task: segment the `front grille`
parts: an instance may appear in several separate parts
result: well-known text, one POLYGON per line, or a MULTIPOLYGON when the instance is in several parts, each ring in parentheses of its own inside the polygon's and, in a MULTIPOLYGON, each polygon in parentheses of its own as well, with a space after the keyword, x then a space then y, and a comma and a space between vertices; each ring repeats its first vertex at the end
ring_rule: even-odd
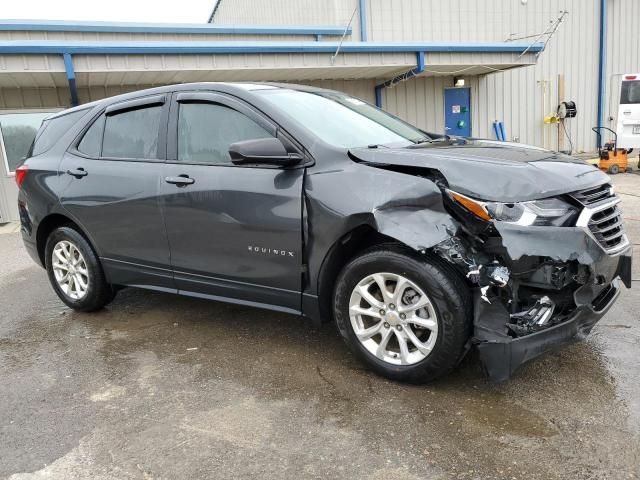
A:
POLYGON ((575 192, 572 195, 577 201, 586 206, 592 205, 600 202, 606 199, 612 198, 616 197, 611 186, 611 185, 607 183, 596 187, 575 192))
POLYGON ((617 206, 620 200, 614 193, 610 184, 604 184, 599 186, 572 193, 571 196, 585 207, 578 220, 578 226, 587 227, 596 240, 608 253, 612 253, 624 247, 628 242, 625 234, 621 210, 617 206))
POLYGON ((590 230, 598 242, 608 251, 612 250, 621 245, 625 240, 624 229, 621 212, 615 204, 605 209, 598 211, 592 215, 591 219, 588 224, 590 230))

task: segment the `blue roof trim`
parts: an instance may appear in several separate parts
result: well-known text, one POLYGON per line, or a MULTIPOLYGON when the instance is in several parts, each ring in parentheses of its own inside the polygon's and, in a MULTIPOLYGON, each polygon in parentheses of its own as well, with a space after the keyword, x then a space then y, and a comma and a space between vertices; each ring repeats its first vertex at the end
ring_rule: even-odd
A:
MULTIPOLYGON (((17 40, 13 41, 0 41, 0 54, 85 54, 89 55, 112 54, 234 54, 257 53, 334 53, 338 46, 338 42, 287 42, 241 41, 208 42, 202 41, 62 41, 49 40, 17 40)), ((402 43, 390 42, 343 42, 340 48, 341 53, 392 53, 415 52, 484 53, 521 53, 526 50, 531 53, 541 52, 545 47, 542 43, 531 44, 516 42, 455 43, 437 42, 402 43)))
POLYGON ((347 33, 351 35, 351 27, 337 26, 280 26, 189 24, 149 23, 84 21, 28 20, 0 20, 0 31, 87 32, 120 33, 159 33, 182 34, 227 34, 306 35, 330 35, 341 36, 347 27, 347 33))

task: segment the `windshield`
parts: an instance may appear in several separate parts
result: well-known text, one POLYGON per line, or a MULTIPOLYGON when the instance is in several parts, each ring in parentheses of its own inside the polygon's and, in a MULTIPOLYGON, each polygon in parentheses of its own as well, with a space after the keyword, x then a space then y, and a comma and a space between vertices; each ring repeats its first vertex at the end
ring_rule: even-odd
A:
POLYGON ((403 146, 431 140, 425 133, 395 117, 365 102, 338 92, 309 92, 285 89, 266 89, 253 91, 274 106, 304 126, 323 141, 334 146, 346 148, 365 147, 374 145, 395 146, 403 146))

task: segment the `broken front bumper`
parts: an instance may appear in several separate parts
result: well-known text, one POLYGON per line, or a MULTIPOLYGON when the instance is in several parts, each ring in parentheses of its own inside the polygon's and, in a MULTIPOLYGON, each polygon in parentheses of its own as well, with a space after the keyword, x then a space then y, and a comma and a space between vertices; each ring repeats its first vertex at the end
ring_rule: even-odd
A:
POLYGON ((631 246, 614 256, 604 256, 594 267, 601 275, 605 275, 605 282, 599 285, 589 284, 581 286, 574 293, 576 308, 566 320, 542 330, 520 337, 512 337, 504 332, 504 326, 509 320, 509 314, 504 306, 499 302, 489 303, 482 299, 479 289, 475 293, 475 328, 474 341, 484 368, 492 381, 499 382, 509 379, 515 370, 524 363, 541 355, 553 348, 572 341, 581 339, 588 335, 593 327, 610 308, 618 297, 623 283, 629 288, 631 284, 631 246))

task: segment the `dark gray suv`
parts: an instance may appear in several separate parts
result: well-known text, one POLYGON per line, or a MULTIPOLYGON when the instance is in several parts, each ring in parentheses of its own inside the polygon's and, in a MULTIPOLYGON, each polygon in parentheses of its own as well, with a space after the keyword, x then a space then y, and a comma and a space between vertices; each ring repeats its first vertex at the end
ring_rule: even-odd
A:
POLYGON ((393 379, 418 382, 432 379, 452 369, 472 346, 476 348, 491 379, 504 381, 520 365, 556 345, 586 335, 617 298, 622 285, 631 286, 631 250, 608 176, 572 157, 522 145, 436 135, 424 132, 356 98, 337 92, 293 85, 200 83, 163 87, 110 98, 61 112, 43 122, 28 158, 16 173, 23 238, 30 255, 46 269, 53 288, 64 303, 77 310, 90 311, 105 307, 121 287, 132 286, 276 310, 309 318, 316 323, 333 319, 351 350, 372 369, 393 379))

